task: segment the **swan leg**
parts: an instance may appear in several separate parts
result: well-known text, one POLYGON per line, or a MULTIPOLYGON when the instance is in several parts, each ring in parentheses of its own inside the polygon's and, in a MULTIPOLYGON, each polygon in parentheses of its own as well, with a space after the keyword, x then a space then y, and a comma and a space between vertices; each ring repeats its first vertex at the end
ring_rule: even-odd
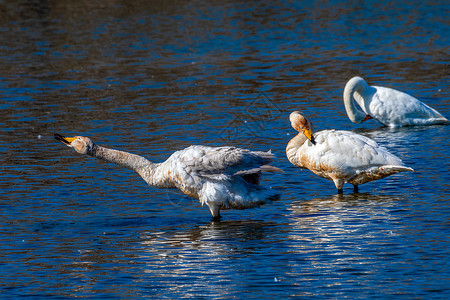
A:
POLYGON ((209 205, 209 208, 211 212, 212 216, 212 221, 215 222, 219 222, 221 218, 220 213, 220 207, 216 205, 209 205))
POLYGON ((211 221, 214 222, 220 222, 221 218, 221 216, 219 215, 217 216, 213 216, 211 221))
POLYGON ((333 179, 333 181, 337 189, 339 194, 343 194, 343 188, 344 180, 340 179, 333 179))
POLYGON ((354 189, 353 190, 354 193, 356 193, 360 190, 359 189, 358 185, 353 185, 354 189))

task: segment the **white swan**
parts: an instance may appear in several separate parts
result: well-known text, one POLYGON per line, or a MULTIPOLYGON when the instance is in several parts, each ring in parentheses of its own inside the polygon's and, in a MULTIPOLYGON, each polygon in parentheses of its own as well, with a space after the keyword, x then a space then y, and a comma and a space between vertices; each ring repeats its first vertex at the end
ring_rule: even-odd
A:
POLYGON ((388 88, 368 85, 365 80, 360 77, 354 77, 347 82, 344 89, 343 96, 345 108, 349 119, 354 123, 360 123, 372 118, 386 126, 392 127, 418 125, 427 125, 448 123, 448 120, 437 111, 415 98, 403 92, 388 88), (359 105, 360 109, 356 106, 355 101, 359 105))
POLYGON ((130 169, 138 173, 149 185, 164 188, 177 188, 187 195, 199 200, 201 204, 205 204, 209 207, 214 221, 220 220, 220 210, 229 208, 236 209, 243 209, 258 206, 269 200, 278 198, 279 194, 272 189, 264 187, 259 184, 262 171, 282 171, 278 168, 269 165, 273 157, 271 152, 252 151, 234 147, 221 147, 191 146, 182 150, 174 152, 167 160, 161 163, 154 163, 141 156, 117 150, 105 148, 95 144, 87 137, 78 136, 69 138, 55 133, 55 138, 79 153, 102 159, 130 169))
POLYGON ((299 111, 295 111, 290 114, 290 121, 293 128, 299 132, 288 144, 286 150, 287 157, 292 164, 299 167, 308 169, 317 175, 333 181, 339 193, 342 193, 343 184, 347 182, 353 184, 355 193, 358 190, 358 185, 385 177, 403 171, 413 171, 413 169, 405 166, 401 160, 371 139, 349 131, 324 130, 313 134, 311 121, 306 117, 301 115, 299 111))

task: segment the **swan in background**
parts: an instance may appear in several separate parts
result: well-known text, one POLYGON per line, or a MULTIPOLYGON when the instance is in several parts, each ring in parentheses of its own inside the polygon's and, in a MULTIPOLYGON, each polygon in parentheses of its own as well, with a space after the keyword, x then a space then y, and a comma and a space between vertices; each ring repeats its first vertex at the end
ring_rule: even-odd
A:
POLYGON ((365 80, 360 77, 354 77, 347 82, 344 89, 343 96, 346 111, 349 118, 353 123, 360 123, 372 118, 386 126, 395 127, 402 126, 442 124, 449 121, 435 110, 417 99, 403 92, 388 88, 368 85, 365 80), (355 105, 355 101, 359 105, 360 109, 355 105))
POLYGON ((278 168, 270 165, 274 155, 270 152, 252 151, 234 147, 223 147, 191 146, 182 150, 174 152, 167 160, 161 163, 154 163, 141 156, 96 145, 91 139, 82 136, 66 137, 55 133, 55 138, 79 153, 87 155, 120 165, 136 172, 150 185, 162 188, 177 188, 187 195, 199 200, 201 204, 205 204, 209 207, 214 221, 220 221, 220 209, 243 209, 258 206, 270 200, 278 198, 279 194, 273 190, 260 185, 261 171, 282 171, 278 168))
POLYGON ((380 179, 399 172, 406 171, 413 171, 413 169, 405 166, 399 158, 387 151, 384 147, 380 147, 375 141, 361 135, 348 131, 324 130, 313 134, 312 124, 308 118, 302 115, 298 111, 294 111, 290 115, 289 119, 293 128, 299 132, 288 144, 286 150, 287 157, 292 164, 301 168, 306 168, 319 176, 332 180, 338 190, 338 193, 342 193, 343 184, 347 182, 353 184, 355 193, 358 191, 358 185, 371 181, 380 179))

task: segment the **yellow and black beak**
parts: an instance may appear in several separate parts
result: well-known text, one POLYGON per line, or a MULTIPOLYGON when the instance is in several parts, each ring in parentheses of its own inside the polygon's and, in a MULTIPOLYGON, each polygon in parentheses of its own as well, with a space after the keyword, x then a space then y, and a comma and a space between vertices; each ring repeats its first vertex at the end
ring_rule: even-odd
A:
POLYGON ((74 137, 72 138, 68 138, 61 135, 57 133, 54 133, 54 136, 56 140, 60 141, 65 144, 65 145, 70 146, 71 144, 75 139, 74 137))
POLYGON ((314 137, 310 128, 305 128, 304 130, 303 128, 304 135, 310 140, 313 145, 317 144, 316 143, 314 139, 314 137))

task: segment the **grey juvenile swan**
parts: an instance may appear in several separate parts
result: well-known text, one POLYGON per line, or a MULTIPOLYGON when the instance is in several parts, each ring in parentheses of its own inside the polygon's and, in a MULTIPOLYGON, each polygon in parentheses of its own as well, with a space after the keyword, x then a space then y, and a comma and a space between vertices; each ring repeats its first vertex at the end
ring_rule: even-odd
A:
POLYGON ((72 148, 77 152, 117 164, 137 172, 149 185, 161 188, 177 188, 187 195, 199 200, 201 204, 205 204, 209 207, 214 221, 220 220, 220 209, 243 209, 258 206, 268 201, 279 197, 279 193, 271 189, 260 185, 261 171, 282 171, 278 168, 270 165, 274 156, 269 152, 252 151, 234 147, 223 147, 193 146, 175 152, 165 161, 161 163, 154 163, 141 156, 96 145, 91 139, 82 136, 68 137, 55 133, 54 135, 57 140, 72 148))

